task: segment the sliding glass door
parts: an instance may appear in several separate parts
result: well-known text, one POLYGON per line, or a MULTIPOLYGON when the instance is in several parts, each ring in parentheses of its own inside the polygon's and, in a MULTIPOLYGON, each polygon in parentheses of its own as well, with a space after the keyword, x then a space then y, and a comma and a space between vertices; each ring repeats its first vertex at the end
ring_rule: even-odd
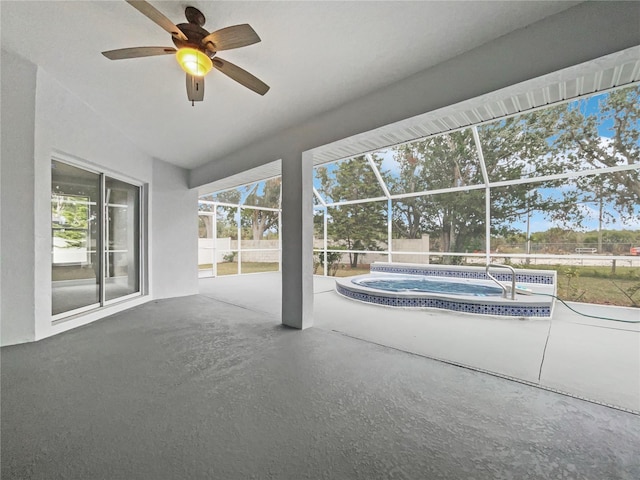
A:
POLYGON ((102 174, 53 160, 52 165, 51 219, 52 231, 52 315, 57 319, 99 307, 127 296, 140 294, 140 187, 102 174))
POLYGON ((111 178, 105 176, 105 245, 104 252, 105 302, 124 296, 139 292, 139 240, 140 236, 139 221, 139 187, 111 178))
POLYGON ((99 174, 78 168, 60 162, 52 161, 51 221, 52 229, 52 315, 87 307, 95 307, 100 305, 100 256, 96 253, 101 249, 100 232, 101 214, 100 203, 101 179, 99 174))

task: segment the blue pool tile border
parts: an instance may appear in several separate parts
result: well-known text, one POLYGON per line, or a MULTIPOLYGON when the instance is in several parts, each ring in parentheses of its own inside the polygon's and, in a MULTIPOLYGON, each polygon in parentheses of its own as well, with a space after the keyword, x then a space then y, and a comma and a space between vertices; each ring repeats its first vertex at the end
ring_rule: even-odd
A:
POLYGON ((502 304, 496 304, 468 303, 436 298, 420 297, 392 297, 361 292, 348 289, 336 282, 336 289, 339 294, 352 299, 374 304, 396 307, 417 308, 434 308, 466 313, 489 315, 520 317, 551 317, 551 306, 502 304))
MULTIPOLYGON (((489 280, 484 269, 474 270, 433 268, 428 266, 415 266, 372 264, 370 268, 371 272, 387 273, 411 275, 438 276, 437 277, 489 280)), ((555 272, 542 272, 530 273, 516 272, 516 282, 524 283, 550 285, 554 285, 555 272)), ((511 281, 511 273, 496 272, 492 270, 491 274, 498 280, 507 282, 511 281)))

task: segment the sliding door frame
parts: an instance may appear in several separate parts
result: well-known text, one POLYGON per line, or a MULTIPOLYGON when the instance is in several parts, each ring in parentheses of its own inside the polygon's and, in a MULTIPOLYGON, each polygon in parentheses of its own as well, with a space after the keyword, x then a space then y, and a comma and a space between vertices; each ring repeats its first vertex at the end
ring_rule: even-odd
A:
MULTIPOLYGON (((57 153, 51 155, 50 161, 61 162, 100 176, 99 204, 96 209, 100 212, 100 223, 98 227, 98 234, 96 240, 96 258, 99 258, 99 297, 98 302, 50 316, 54 324, 73 318, 78 315, 103 308, 114 304, 140 297, 148 294, 148 288, 146 278, 148 252, 147 251, 147 238, 146 227, 148 203, 147 199, 148 189, 147 184, 138 180, 112 171, 108 169, 99 168, 88 162, 57 153), (107 252, 106 245, 107 227, 107 212, 105 195, 106 183, 106 177, 126 183, 138 188, 138 218, 137 225, 139 234, 137 242, 138 250, 138 291, 109 300, 105 300, 105 275, 106 271, 105 264, 107 252)), ((49 214, 49 231, 52 231, 52 225, 51 214, 49 214)), ((53 266, 53 254, 49 263, 53 266)), ((50 289, 53 285, 53 279, 51 279, 50 289)), ((50 179, 49 184, 51 189, 52 182, 50 179)), ((51 244, 51 252, 53 252, 53 244, 51 244)), ((50 190, 50 196, 54 192, 50 190)))

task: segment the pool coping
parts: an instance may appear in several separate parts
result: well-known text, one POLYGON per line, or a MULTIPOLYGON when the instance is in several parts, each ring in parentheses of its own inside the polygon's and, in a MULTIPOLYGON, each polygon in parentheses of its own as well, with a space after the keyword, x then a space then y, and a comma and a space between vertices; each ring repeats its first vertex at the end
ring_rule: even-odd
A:
MULTIPOLYGON (((335 289, 337 293, 347 298, 361 302, 394 308, 423 309, 438 309, 476 315, 507 317, 522 319, 548 319, 552 317, 555 305, 556 285, 556 271, 516 269, 516 282, 527 288, 532 287, 537 294, 529 295, 518 294, 515 300, 498 296, 487 296, 459 295, 407 291, 395 292, 379 290, 361 285, 353 282, 365 278, 416 275, 465 280, 478 280, 484 282, 493 282, 486 277, 485 267, 460 267, 445 265, 429 265, 390 263, 373 263, 369 274, 335 279, 335 289)), ((511 282, 511 274, 494 275, 498 280, 511 282)))

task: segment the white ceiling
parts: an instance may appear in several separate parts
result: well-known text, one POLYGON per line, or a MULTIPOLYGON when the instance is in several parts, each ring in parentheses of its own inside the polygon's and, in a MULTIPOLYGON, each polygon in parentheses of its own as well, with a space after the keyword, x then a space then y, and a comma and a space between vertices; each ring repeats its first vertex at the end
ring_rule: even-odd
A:
POLYGON ((263 138, 511 32, 580 3, 565 1, 414 2, 384 1, 355 2, 279 1, 201 1, 150 2, 175 23, 184 23, 184 8, 189 5, 199 8, 207 18, 206 29, 212 31, 230 25, 250 23, 262 39, 262 43, 221 53, 221 57, 245 68, 272 87, 263 98, 215 71, 206 77, 205 100, 192 107, 186 97, 184 74, 171 55, 113 62, 100 55, 101 51, 134 46, 172 46, 170 35, 123 1, 43 2, 1 0, 1 46, 37 64, 95 110, 149 155, 189 169, 222 157, 247 144, 263 138))

